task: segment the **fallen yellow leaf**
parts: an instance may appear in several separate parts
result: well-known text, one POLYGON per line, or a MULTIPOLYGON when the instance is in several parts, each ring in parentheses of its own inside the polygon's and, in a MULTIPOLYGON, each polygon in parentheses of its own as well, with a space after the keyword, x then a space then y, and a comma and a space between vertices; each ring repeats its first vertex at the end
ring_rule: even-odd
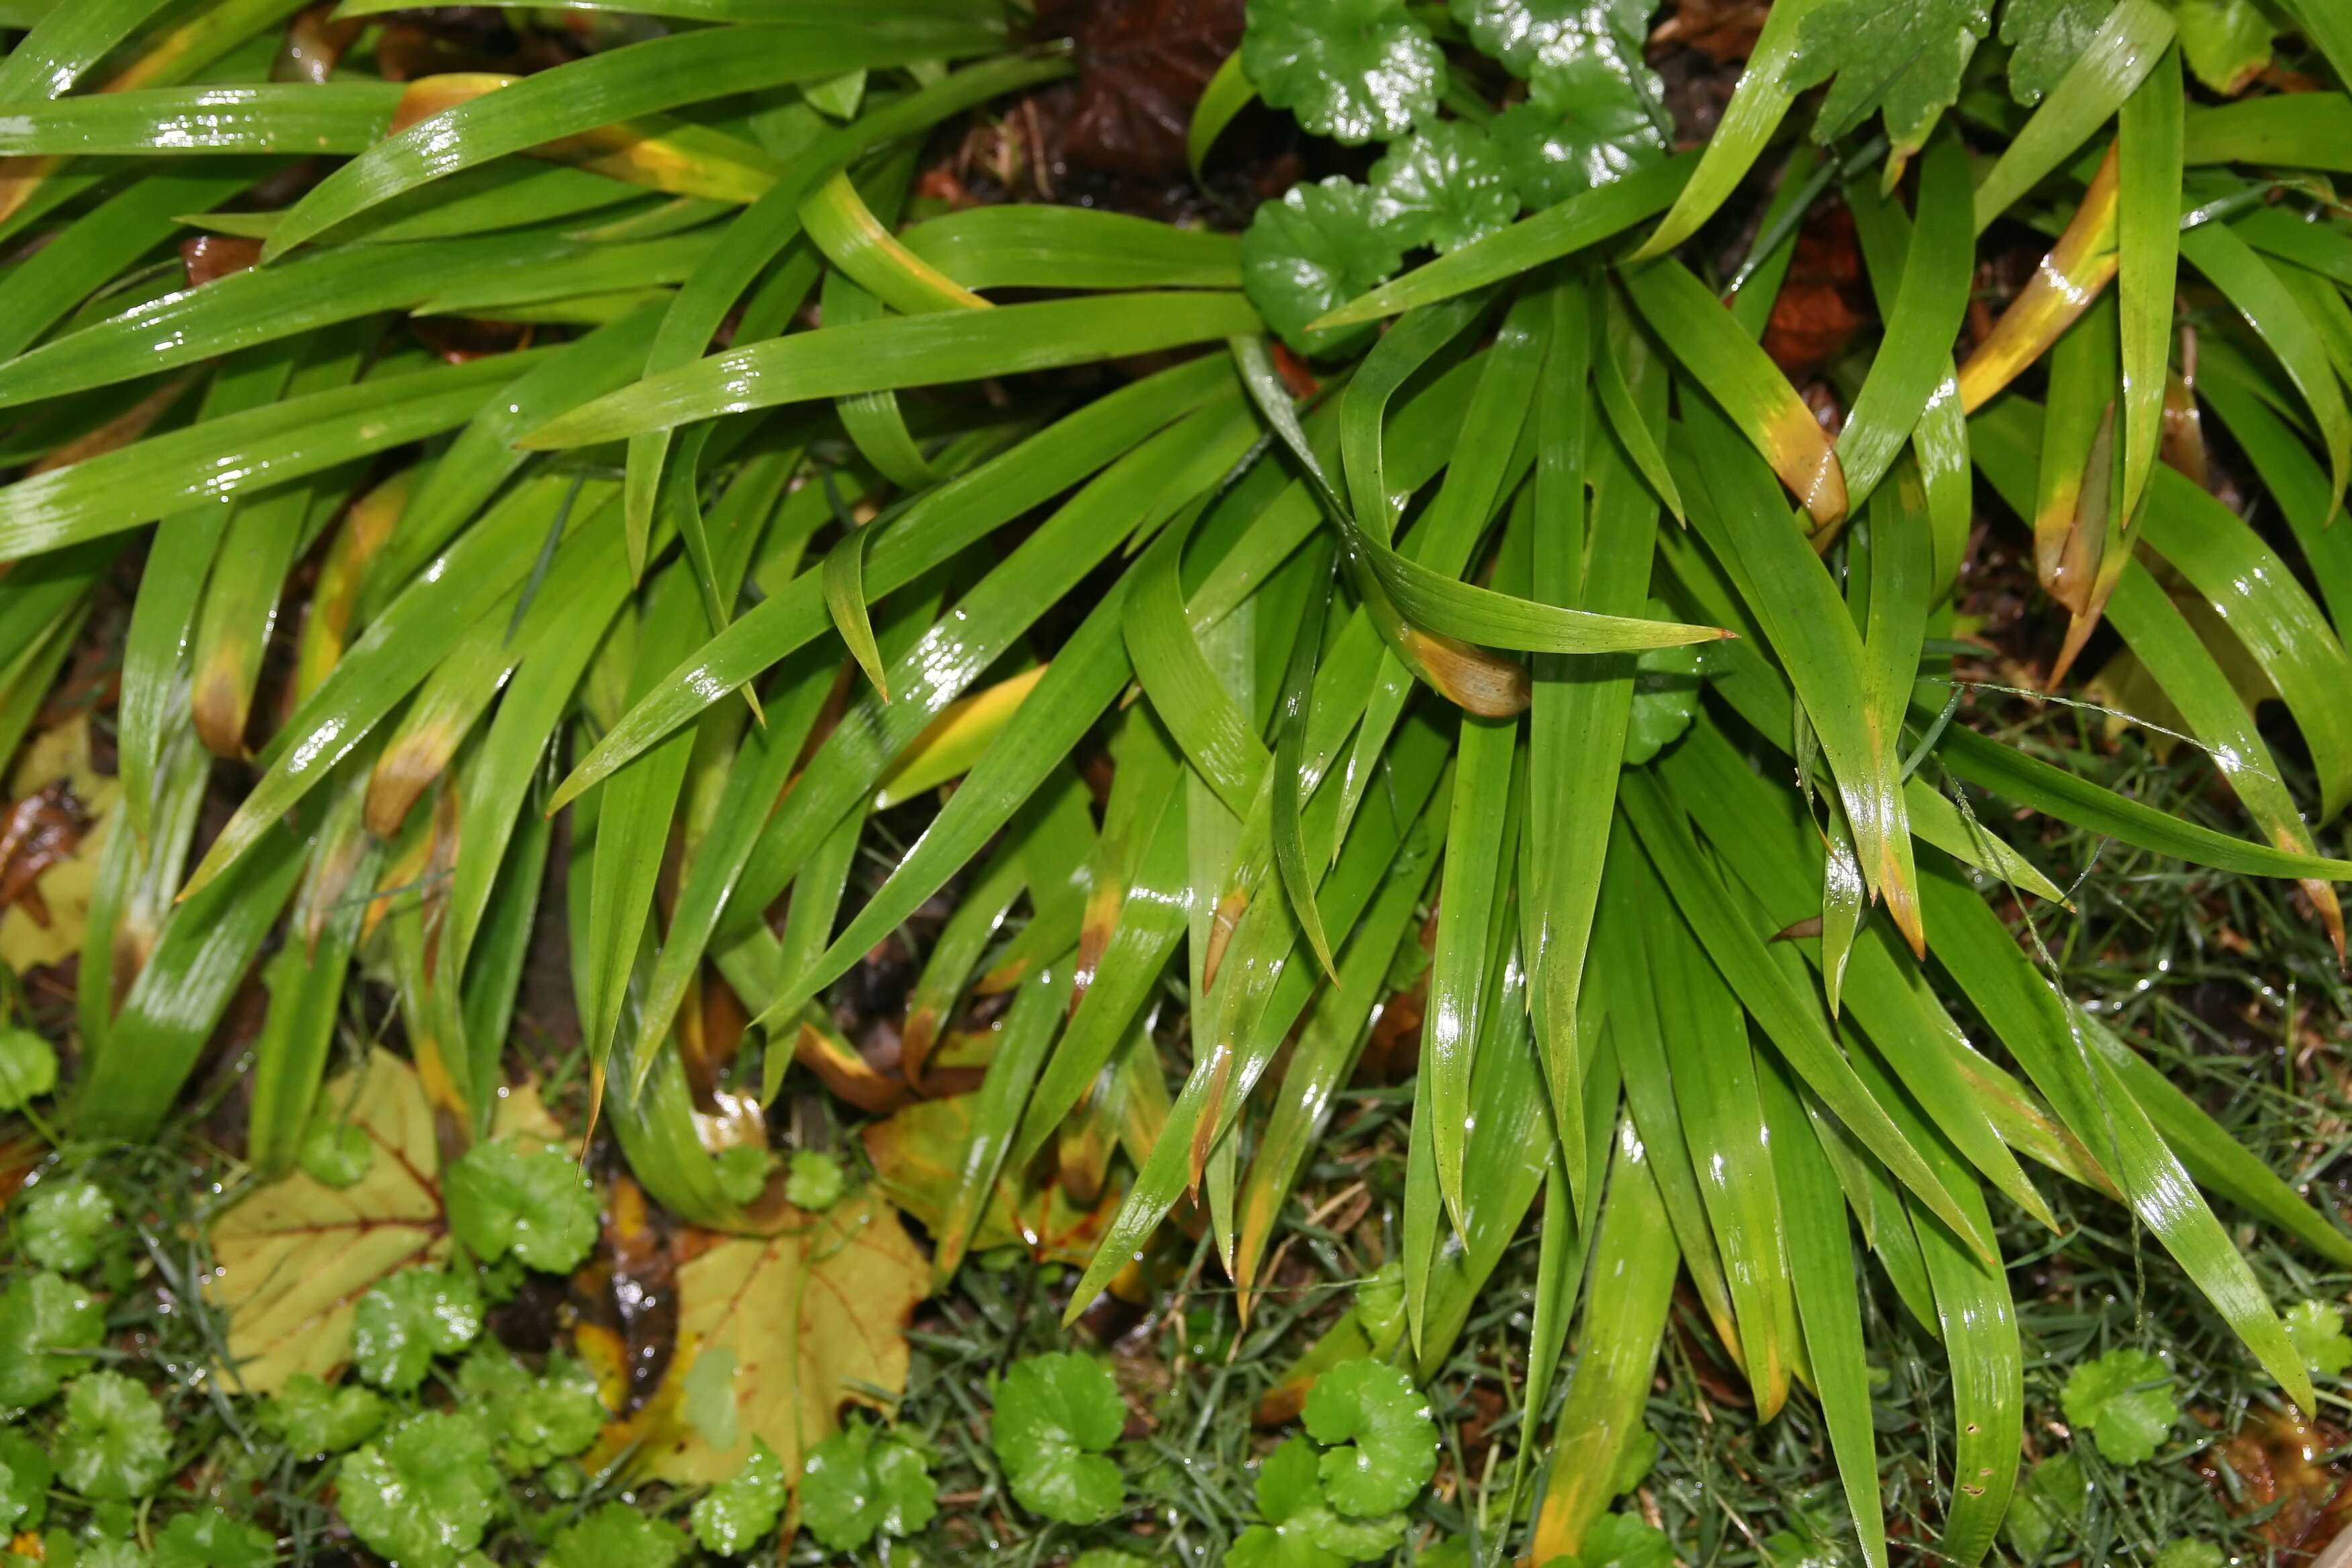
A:
MULTIPOLYGON (((717 1483, 734 1477, 754 1439, 764 1439, 789 1474, 797 1474, 803 1450, 836 1429, 844 1405, 868 1398, 867 1389, 903 1391, 908 1362, 904 1326, 926 1289, 928 1266, 889 1205, 870 1194, 846 1199, 800 1230, 761 1239, 709 1236, 677 1269, 679 1349, 663 1392, 678 1387, 693 1358, 726 1349, 735 1356, 736 1441, 724 1449, 711 1447, 688 1424, 673 1419, 644 1423, 643 1473, 680 1484, 717 1483)), ((648 1409, 665 1405, 659 1393, 648 1409)))
POLYGON ((372 1143, 373 1159, 359 1181, 345 1188, 330 1187, 300 1171, 256 1190, 218 1219, 211 1230, 215 1269, 206 1281, 206 1298, 228 1316, 227 1347, 236 1379, 251 1393, 274 1393, 297 1372, 327 1377, 348 1358, 355 1303, 370 1288, 401 1268, 438 1262, 450 1244, 437 1182, 438 1155, 433 1110, 411 1066, 378 1047, 358 1075, 346 1074, 324 1086, 320 1104, 328 1108, 353 1107, 353 1122, 372 1143))

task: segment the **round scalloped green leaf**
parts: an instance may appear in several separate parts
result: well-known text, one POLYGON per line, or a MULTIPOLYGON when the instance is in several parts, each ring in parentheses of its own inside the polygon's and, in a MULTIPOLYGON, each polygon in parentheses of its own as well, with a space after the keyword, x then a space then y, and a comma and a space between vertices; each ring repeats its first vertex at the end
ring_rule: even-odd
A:
POLYGON ((1530 208, 1547 207, 1663 160, 1670 150, 1620 61, 1596 52, 1559 66, 1546 65, 1538 70, 1528 100, 1507 110, 1491 126, 1491 138, 1524 204, 1530 208))
POLYGON ((0 1029, 0 1110, 18 1110, 55 1088, 58 1077, 58 1060, 54 1048, 37 1032, 19 1027, 0 1029))
POLYGON ((133 1500, 150 1495, 171 1472, 172 1437, 153 1394, 135 1380, 113 1371, 98 1371, 77 1379, 66 1391, 63 1420, 54 1439, 58 1478, 73 1490, 92 1500, 133 1500))
POLYGON ((63 1273, 75 1273, 95 1262, 115 1223, 116 1208, 100 1186, 85 1178, 45 1181, 24 1198, 14 1226, 20 1248, 38 1266, 63 1273))
POLYGON ((1370 1360, 1346 1363, 1321 1374, 1302 1410, 1305 1427, 1319 1442, 1331 1447, 1322 1457, 1320 1471, 1324 1493, 1336 1510, 1361 1518, 1386 1515, 1407 1506, 1435 1474, 1438 1434, 1425 1397, 1403 1370, 1370 1360))
POLYGON ((276 1559, 276 1542, 268 1531, 232 1517, 215 1508, 176 1516, 157 1538, 152 1568, 269 1568, 276 1559))
POLYGON ((2153 1457, 2170 1432, 2179 1415, 2170 1368, 2158 1357, 2144 1351, 2122 1348, 2074 1367, 2062 1391, 2062 1405, 2070 1426, 2092 1431, 2101 1457, 2119 1465, 2138 1464, 2153 1457))
POLYGON ((2343 1310, 2332 1302, 2308 1299, 2291 1306, 2283 1315, 2284 1327, 2305 1365, 2315 1373, 2331 1377, 2341 1376, 2352 1362, 2352 1338, 2347 1337, 2343 1310))
POLYGON ((1088 1524, 1110 1517, 1120 1506, 1125 1487, 1117 1464, 1104 1455, 1119 1438, 1127 1415, 1111 1373, 1090 1359, 1073 1352, 1054 1352, 1026 1357, 1009 1367, 996 1391, 990 1439, 1015 1498, 1029 1511, 1070 1524, 1088 1524))
POLYGON ((1244 68, 1268 104, 1290 110, 1308 131, 1349 144, 1398 138, 1434 112, 1446 80, 1444 55, 1428 32, 1411 19, 1402 0, 1252 0, 1241 49, 1244 68))
POLYGON ((471 1275, 415 1267, 393 1275, 362 1295, 353 1317, 353 1363, 363 1381, 394 1393, 406 1393, 419 1386, 435 1356, 453 1354, 467 1346, 480 1331, 484 1316, 479 1291, 471 1275))
POLYGON ((1601 51, 1621 60, 1629 54, 1637 60, 1654 5, 1649 0, 1451 0, 1449 8, 1476 47, 1524 79, 1531 78, 1540 64, 1561 64, 1601 51))
POLYGON ((74 1372, 88 1364, 87 1359, 68 1352, 97 1345, 104 1332, 105 1310, 79 1283, 47 1271, 20 1277, 0 1292, 0 1420, 47 1401, 74 1372))
POLYGON ((337 1475, 337 1502, 345 1521, 366 1546, 408 1568, 447 1568, 478 1544, 502 1500, 503 1488, 490 1457, 489 1438, 478 1422, 452 1413, 427 1413, 415 1415, 374 1443, 360 1448, 341 1461, 337 1475))
POLYGON ((46 1514, 47 1494, 54 1477, 53 1465, 44 1447, 27 1434, 13 1427, 0 1427, 0 1535, 37 1530, 46 1514))
POLYGON ((559 1534, 549 1560, 550 1568, 671 1568, 687 1554, 689 1541, 684 1532, 664 1520, 650 1517, 626 1503, 615 1500, 605 1503, 559 1534))
POLYGON ((307 1459, 346 1450, 373 1436, 383 1426, 390 1410, 384 1399, 372 1389, 359 1384, 332 1385, 308 1373, 297 1373, 263 1408, 263 1424, 278 1434, 295 1457, 307 1459))
POLYGON ((1295 185, 1281 201, 1262 203, 1240 242, 1244 288, 1250 301, 1296 352, 1321 355, 1345 351, 1369 337, 1369 328, 1308 333, 1307 323, 1378 285, 1399 265, 1402 251, 1374 224, 1372 192, 1336 174, 1318 184, 1295 185))
POLYGON ((1383 235, 1404 250, 1429 244, 1441 252, 1454 250, 1508 226, 1518 212, 1519 200, 1502 153, 1484 131, 1461 121, 1434 123, 1394 146, 1372 169, 1372 218, 1383 235))
POLYGON ((598 1226, 594 1194, 572 1158, 554 1145, 543 1144, 526 1150, 510 1137, 475 1145, 449 1172, 446 1184, 452 1226, 467 1246, 486 1261, 494 1261, 511 1251, 526 1266, 547 1272, 564 1272, 576 1266, 593 1249, 598 1226))

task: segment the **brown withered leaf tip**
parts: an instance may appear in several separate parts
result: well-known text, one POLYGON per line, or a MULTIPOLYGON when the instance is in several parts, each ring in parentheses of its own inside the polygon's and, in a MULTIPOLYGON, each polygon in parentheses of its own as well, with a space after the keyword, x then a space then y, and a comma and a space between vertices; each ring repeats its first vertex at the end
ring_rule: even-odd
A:
POLYGON ((196 288, 230 274, 250 268, 259 262, 264 242, 258 239, 205 233, 182 241, 179 247, 189 288, 196 288))

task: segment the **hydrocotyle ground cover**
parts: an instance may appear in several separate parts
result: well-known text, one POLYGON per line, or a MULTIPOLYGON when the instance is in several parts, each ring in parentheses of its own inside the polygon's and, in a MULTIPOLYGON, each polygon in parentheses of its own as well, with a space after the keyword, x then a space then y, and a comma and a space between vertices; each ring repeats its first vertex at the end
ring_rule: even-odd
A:
POLYGON ((2188 1425, 2245 1492, 2229 1443, 2319 1416, 2352 1355, 2336 1303, 2352 1241, 2243 1101, 2086 976, 2102 865, 2263 881, 2255 985, 2342 995, 2337 813, 2351 796, 2351 225, 2329 179, 2352 168, 2352 20, 2326 0, 1683 1, 1171 0, 1145 6, 750 0, 409 11, 365 0, 0 0, 0 746, 15 762, 0 1108, 18 1118, 0 1333, 0 1521, 37 1562, 670 1563, 698 1554, 1238 1563, 2025 1560, 2219 1563, 2221 1503, 2115 1504, 2188 1425), (1699 1400, 1729 1401, 1787 1481, 1768 1532, 1677 1503, 1661 1447, 1699 1400), (2021 1327, 2112 1261, 2114 1231, 2203 1325, 2189 1387, 2169 1341, 2021 1327), (1184 1378, 1280 1353, 1245 1381, 1269 1439, 1247 1443, 1184 1378))

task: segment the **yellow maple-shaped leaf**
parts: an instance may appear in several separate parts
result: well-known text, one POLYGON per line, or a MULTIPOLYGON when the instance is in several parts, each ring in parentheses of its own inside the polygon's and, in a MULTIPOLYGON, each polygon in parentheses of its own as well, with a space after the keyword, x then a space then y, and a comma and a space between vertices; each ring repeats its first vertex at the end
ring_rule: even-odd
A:
POLYGON ((300 1171, 255 1190, 215 1222, 210 1235, 216 1268, 205 1285, 207 1299, 228 1317, 227 1349, 237 1379, 252 1393, 274 1393, 297 1372, 327 1377, 349 1357, 355 1303, 371 1287, 404 1267, 439 1262, 450 1246, 439 1188, 434 1115, 413 1067, 378 1047, 362 1069, 331 1081, 322 1090, 321 1106, 352 1106, 353 1123, 371 1141, 373 1158, 361 1180, 342 1188, 329 1186, 300 1171))
POLYGON ((734 1356, 735 1442, 715 1448, 658 1394, 647 1407, 674 1413, 644 1425, 644 1473, 678 1484, 710 1484, 734 1477, 755 1439, 764 1439, 790 1475, 797 1475, 803 1452, 836 1429, 844 1405, 869 1397, 868 1387, 902 1391, 909 1361, 904 1329, 928 1282, 928 1266, 890 1205, 871 1194, 844 1200, 803 1228, 764 1238, 712 1237, 677 1268, 679 1351, 664 1386, 668 1393, 690 1375, 690 1361, 724 1349, 734 1356))

